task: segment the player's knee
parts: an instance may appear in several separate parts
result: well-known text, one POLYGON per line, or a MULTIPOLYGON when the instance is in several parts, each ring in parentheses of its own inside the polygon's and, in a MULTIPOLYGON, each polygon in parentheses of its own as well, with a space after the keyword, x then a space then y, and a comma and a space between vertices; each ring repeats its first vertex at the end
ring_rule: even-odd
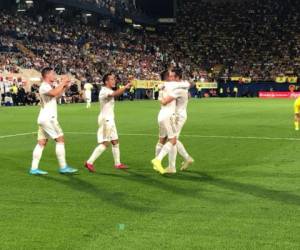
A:
POLYGON ((160 138, 159 141, 159 143, 164 144, 166 143, 167 139, 168 138, 160 138))
POLYGON ((109 146, 109 142, 102 142, 101 144, 105 146, 107 148, 109 146))
POLYGON ((114 140, 110 142, 112 143, 111 144, 114 146, 120 143, 119 142, 118 140, 114 140))
POLYGON ((169 140, 171 144, 175 146, 177 142, 177 138, 175 137, 169 140))
POLYGON ((62 136, 58 138, 55 140, 55 141, 59 143, 64 143, 65 141, 64 142, 64 137, 62 136))
POLYGON ((38 143, 40 146, 45 147, 47 144, 47 140, 39 140, 38 143))

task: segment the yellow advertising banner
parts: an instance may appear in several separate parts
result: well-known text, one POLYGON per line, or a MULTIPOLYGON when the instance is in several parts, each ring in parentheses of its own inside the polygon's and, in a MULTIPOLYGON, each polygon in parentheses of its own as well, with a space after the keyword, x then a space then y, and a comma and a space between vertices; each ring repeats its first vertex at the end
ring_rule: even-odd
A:
POLYGON ((162 83, 161 81, 149 80, 133 80, 133 84, 136 89, 152 89, 156 86, 154 85, 158 85, 162 83))
POLYGON ((297 77, 288 77, 287 80, 288 83, 293 83, 291 84, 297 83, 298 79, 297 77))
MULTIPOLYGON (((163 83, 162 81, 152 80, 136 80, 136 79, 132 81, 132 83, 136 89, 153 89, 155 86, 163 83)), ((215 89, 218 87, 217 82, 196 82, 196 87, 202 89, 215 89)))
POLYGON ((218 87, 218 86, 217 82, 196 82, 196 85, 197 89, 217 89, 218 87))
POLYGON ((283 83, 287 82, 287 77, 285 76, 278 76, 280 77, 276 77, 276 80, 275 78, 276 83, 283 83))

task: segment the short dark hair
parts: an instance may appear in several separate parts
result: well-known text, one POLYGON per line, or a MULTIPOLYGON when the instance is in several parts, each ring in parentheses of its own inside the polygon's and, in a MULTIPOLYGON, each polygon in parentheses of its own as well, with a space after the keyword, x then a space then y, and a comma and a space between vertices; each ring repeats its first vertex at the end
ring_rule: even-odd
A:
POLYGON ((47 68, 42 69, 41 74, 43 78, 45 78, 47 74, 51 72, 52 70, 53 72, 53 68, 49 67, 45 67, 47 68))
POLYGON ((103 83, 106 84, 107 80, 108 82, 109 77, 115 75, 111 72, 106 74, 105 74, 103 78, 103 83))
POLYGON ((182 79, 183 75, 183 72, 181 68, 177 67, 178 68, 174 68, 172 71, 175 73, 176 77, 179 77, 177 78, 182 79))
POLYGON ((163 70, 165 71, 161 72, 160 76, 162 81, 168 80, 167 79, 169 75, 169 70, 163 70))

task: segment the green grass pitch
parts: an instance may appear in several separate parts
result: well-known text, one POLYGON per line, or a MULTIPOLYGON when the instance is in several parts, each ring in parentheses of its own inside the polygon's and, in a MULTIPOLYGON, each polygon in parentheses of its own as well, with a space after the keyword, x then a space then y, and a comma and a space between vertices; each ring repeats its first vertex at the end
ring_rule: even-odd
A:
POLYGON ((33 177, 28 175, 32 151, 35 144, 36 134, 8 137, 3 136, 36 131, 37 107, 0 108, 0 163, 1 167, 0 184, 0 229, 0 249, 167 249, 300 249, 300 134, 293 131, 293 100, 223 99, 210 99, 208 100, 192 100, 189 105, 189 116, 181 140, 196 162, 189 171, 171 176, 160 176, 153 171, 149 161, 153 158, 158 131, 156 122, 159 105, 153 101, 117 102, 116 107, 117 126, 121 142, 121 159, 131 168, 127 171, 115 170, 110 149, 96 161, 97 174, 90 174, 83 168, 83 164, 96 145, 97 118, 99 110, 98 104, 93 104, 92 109, 86 110, 84 105, 67 105, 59 107, 59 119, 66 136, 67 159, 70 165, 80 169, 79 175, 70 177, 57 174, 57 164, 52 141, 46 149, 41 162, 41 168, 50 172, 47 177, 33 177))

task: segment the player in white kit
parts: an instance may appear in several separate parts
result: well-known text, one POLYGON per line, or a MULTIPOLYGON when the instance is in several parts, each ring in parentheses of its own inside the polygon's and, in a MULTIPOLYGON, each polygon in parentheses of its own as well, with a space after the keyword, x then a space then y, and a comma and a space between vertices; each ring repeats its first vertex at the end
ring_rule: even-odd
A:
POLYGON ((59 164, 59 172, 62 174, 71 174, 77 172, 77 170, 67 165, 65 157, 65 152, 64 135, 62 130, 58 122, 57 115, 57 100, 68 87, 70 82, 70 80, 67 76, 63 76, 61 82, 58 86, 54 87, 54 84, 56 80, 56 75, 53 69, 49 68, 42 69, 42 77, 43 81, 40 86, 39 91, 41 103, 41 107, 37 122, 39 126, 38 135, 38 142, 33 152, 33 158, 31 167, 30 174, 35 175, 46 175, 48 172, 38 169, 39 163, 42 156, 42 153, 49 139, 54 139, 56 142, 56 154, 59 164))
POLYGON ((129 82, 126 86, 115 91, 113 89, 116 85, 115 75, 111 73, 105 75, 103 79, 104 85, 101 89, 99 95, 100 107, 101 111, 99 115, 98 120, 99 127, 97 135, 99 145, 95 148, 92 154, 85 164, 85 167, 91 172, 95 172, 94 163, 99 156, 106 150, 110 143, 112 144, 112 152, 115 164, 115 168, 120 169, 125 169, 128 167, 120 162, 120 153, 118 137, 114 116, 114 108, 115 98, 121 95, 132 86, 129 82))
MULTIPOLYGON (((181 170, 185 170, 188 166, 194 162, 194 161, 189 155, 186 151, 182 143, 178 139, 182 129, 187 119, 187 110, 186 112, 188 101, 188 88, 190 88, 191 84, 185 81, 182 81, 182 73, 180 69, 171 70, 174 72, 176 81, 167 81, 160 87, 166 89, 165 94, 161 100, 162 105, 168 105, 176 100, 175 115, 176 139, 177 139, 176 144, 177 151, 169 154, 169 167, 165 169, 165 173, 176 173, 176 156, 178 151, 183 158, 184 158, 184 162, 182 164, 181 170)), ((156 146, 156 154, 158 156, 166 141, 161 137, 156 146)))
POLYGON ((91 107, 92 97, 92 93, 93 85, 90 83, 86 83, 84 86, 85 95, 86 103, 87 103, 86 108, 90 108, 91 107))
MULTIPOLYGON (((176 96, 174 96, 174 100, 166 104, 161 104, 161 109, 158 116, 159 132, 159 141, 156 147, 156 156, 151 162, 155 171, 157 171, 161 174, 165 174, 165 169, 163 168, 161 163, 164 157, 169 154, 170 156, 177 153, 176 145, 177 141, 176 136, 176 118, 175 114, 176 102, 176 96), (158 145, 160 146, 158 150, 158 145)), ((170 81, 174 80, 175 73, 169 70, 167 70, 162 73, 161 77, 163 81, 170 81)), ((168 96, 172 95, 171 89, 165 87, 160 94, 160 99, 163 99, 168 96)))
MULTIPOLYGON (((187 109, 189 98, 189 93, 187 88, 177 88, 179 89, 174 89, 178 98, 176 100, 176 110, 175 115, 176 113, 177 141, 176 145, 177 149, 177 152, 183 157, 184 161, 182 162, 181 171, 183 171, 187 169, 194 161, 194 159, 189 155, 181 141, 179 139, 182 130, 187 120, 187 109)), ((174 158, 169 158, 169 166, 166 170, 167 173, 176 173, 176 154, 174 158)), ((182 80, 182 73, 181 69, 176 69, 174 70, 175 74, 175 79, 178 83, 178 85, 182 85, 183 81, 182 80)))

